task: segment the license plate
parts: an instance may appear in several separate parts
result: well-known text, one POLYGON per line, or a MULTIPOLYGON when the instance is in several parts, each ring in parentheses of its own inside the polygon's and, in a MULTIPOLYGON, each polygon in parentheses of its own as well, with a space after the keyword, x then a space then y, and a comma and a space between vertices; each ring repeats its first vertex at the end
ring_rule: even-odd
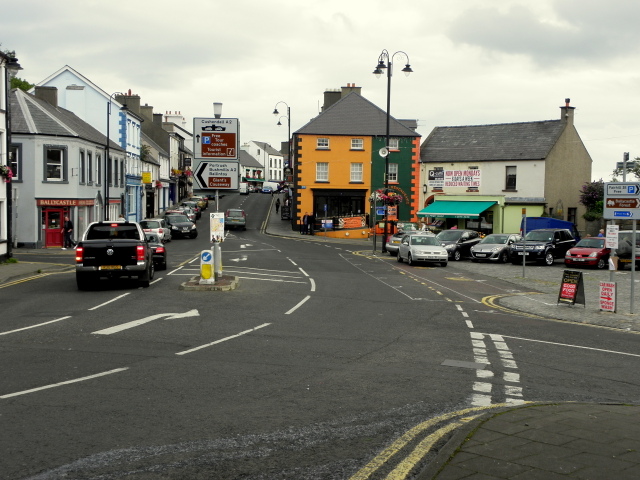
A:
POLYGON ((430 260, 434 260, 438 259, 438 257, 430 255, 426 255, 428 256, 425 256, 425 258, 430 260))
POLYGON ((477 253, 476 256, 479 257, 484 257, 487 255, 483 253, 477 253))
POLYGON ((572 260, 580 262, 587 260, 583 258, 575 258, 572 260))
POLYGON ((518 255, 522 256, 523 255, 528 255, 528 252, 518 252, 518 255))
POLYGON ((118 265, 103 265, 98 268, 101 270, 120 270, 122 266, 118 265))

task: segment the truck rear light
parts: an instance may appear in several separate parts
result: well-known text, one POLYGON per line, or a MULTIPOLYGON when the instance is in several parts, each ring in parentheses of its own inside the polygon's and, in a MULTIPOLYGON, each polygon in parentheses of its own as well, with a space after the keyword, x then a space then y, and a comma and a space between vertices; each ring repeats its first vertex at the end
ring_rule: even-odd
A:
POLYGON ((145 260, 145 250, 144 246, 138 246, 136 247, 137 253, 137 261, 141 261, 144 262, 145 260))
POLYGON ((83 259, 83 247, 79 246, 76 248, 75 255, 75 261, 78 263, 82 263, 83 259))

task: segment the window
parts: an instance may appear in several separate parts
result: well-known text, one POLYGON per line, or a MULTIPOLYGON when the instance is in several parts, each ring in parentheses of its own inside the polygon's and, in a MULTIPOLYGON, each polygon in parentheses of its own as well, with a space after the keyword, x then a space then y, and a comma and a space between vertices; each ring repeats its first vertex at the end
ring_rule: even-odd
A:
POLYGON ((351 149, 354 150, 363 150, 364 148, 364 144, 363 139, 359 138, 354 138, 352 139, 351 140, 351 149))
POLYGON ((44 169, 44 180, 50 182, 59 182, 66 181, 66 148, 48 146, 44 145, 44 158, 45 162, 44 169))
POLYGON ((389 173, 388 178, 388 182, 398 182, 398 164, 396 163, 389 163, 388 167, 389 167, 388 171, 389 173))
POLYGON ((112 178, 113 186, 117 187, 119 184, 118 164, 118 160, 117 159, 113 159, 113 165, 112 178))
POLYGON ((329 139, 327 138, 318 138, 317 141, 317 149, 329 149, 329 139))
POLYGON ((22 164, 21 159, 21 145, 12 145, 10 150, 11 152, 11 158, 9 163, 13 176, 12 181, 21 181, 21 173, 22 167, 21 169, 22 164))
POLYGON ((84 184, 86 183, 86 159, 85 152, 84 150, 80 150, 79 155, 80 153, 79 164, 79 183, 84 184))
POLYGON ((87 183, 92 185, 93 181, 93 159, 92 152, 88 151, 90 152, 87 152, 87 165, 86 169, 87 173, 87 183))
POLYGON ((516 173, 517 167, 515 166, 507 166, 506 169, 506 175, 505 190, 516 190, 516 173))
POLYGON ((329 180, 329 163, 327 162, 320 162, 316 164, 316 181, 321 182, 328 182, 329 180))
POLYGON ((573 207, 569 207, 568 209, 568 213, 567 220, 575 224, 577 219, 577 208, 573 207))
POLYGON ((397 138, 390 138, 389 141, 389 150, 399 150, 399 139, 397 138))
POLYGON ((124 160, 121 160, 120 163, 120 186, 123 187, 125 186, 125 165, 124 160))
POLYGON ((102 163, 101 154, 97 154, 96 157, 96 185, 100 185, 102 182, 102 163))
POLYGON ((353 182, 363 182, 363 164, 361 163, 351 163, 350 181, 353 182))

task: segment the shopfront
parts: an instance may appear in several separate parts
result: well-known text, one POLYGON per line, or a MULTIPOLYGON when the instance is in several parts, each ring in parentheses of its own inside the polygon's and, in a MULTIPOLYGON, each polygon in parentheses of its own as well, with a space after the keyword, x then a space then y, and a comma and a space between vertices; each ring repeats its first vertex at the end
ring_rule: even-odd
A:
POLYGON ((427 218, 427 223, 439 229, 458 228, 466 228, 484 233, 495 233, 494 226, 494 206, 499 202, 495 201, 447 200, 436 201, 417 212, 417 217, 427 218))
POLYGON ((63 237, 62 230, 66 215, 74 224, 74 230, 73 239, 77 240, 79 235, 86 229, 86 226, 96 218, 96 204, 95 199, 37 199, 36 204, 40 221, 41 229, 38 242, 43 248, 51 248, 62 247, 63 243, 63 237))

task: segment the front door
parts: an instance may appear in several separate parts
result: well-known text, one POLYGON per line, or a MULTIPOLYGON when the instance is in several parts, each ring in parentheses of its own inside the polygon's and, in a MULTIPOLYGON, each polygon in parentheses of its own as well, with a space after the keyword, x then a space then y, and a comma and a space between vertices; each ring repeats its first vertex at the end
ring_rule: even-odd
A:
POLYGON ((64 220, 65 210, 63 209, 44 208, 42 212, 42 223, 44 227, 44 231, 45 247, 61 247, 63 244, 63 238, 62 229, 64 220))

